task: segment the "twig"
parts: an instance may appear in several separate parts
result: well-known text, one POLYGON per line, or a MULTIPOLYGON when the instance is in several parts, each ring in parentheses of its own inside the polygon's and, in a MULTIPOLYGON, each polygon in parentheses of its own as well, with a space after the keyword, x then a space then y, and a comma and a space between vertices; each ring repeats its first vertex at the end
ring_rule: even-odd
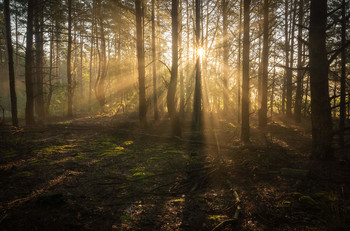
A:
POLYGON ((226 220, 225 220, 220 223, 212 229, 212 231, 216 231, 220 230, 225 226, 228 224, 232 223, 238 220, 234 219, 228 219, 226 220))

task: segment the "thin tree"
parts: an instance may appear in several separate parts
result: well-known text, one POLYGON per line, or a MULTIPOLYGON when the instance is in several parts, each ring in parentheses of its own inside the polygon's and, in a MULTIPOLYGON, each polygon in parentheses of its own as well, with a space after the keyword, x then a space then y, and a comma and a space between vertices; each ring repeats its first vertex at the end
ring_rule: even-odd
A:
POLYGON ((147 113, 146 99, 145 90, 145 66, 144 49, 143 28, 144 8, 144 4, 143 0, 135 0, 136 17, 136 21, 137 47, 138 70, 139 90, 139 118, 141 126, 144 127, 147 125, 146 113, 147 113))
POLYGON ((239 15, 238 34, 239 32, 238 39, 238 49, 237 56, 238 54, 237 60, 238 58, 237 67, 237 108, 238 108, 237 113, 238 123, 240 123, 241 119, 241 77, 241 50, 242 30, 242 0, 240 0, 239 11, 239 15))
POLYGON ((286 102, 286 112, 287 116, 291 116, 292 112, 291 113, 292 105, 292 89, 293 91, 292 84, 292 71, 289 65, 290 65, 290 32, 288 28, 289 26, 288 20, 289 10, 289 0, 285 0, 285 59, 285 80, 286 80, 284 88, 286 88, 286 96, 285 94, 286 102))
POLYGON ((179 30, 178 21, 178 0, 172 0, 172 8, 171 12, 172 24, 172 60, 171 77, 168 88, 167 101, 168 112, 171 120, 172 126, 172 133, 177 136, 181 136, 181 128, 179 123, 179 119, 176 107, 176 94, 178 74, 178 28, 179 30))
POLYGON ((249 113, 250 96, 249 93, 249 60, 250 38, 249 32, 250 26, 250 0, 244 0, 243 5, 244 22, 243 28, 244 26, 243 41, 243 55, 242 80, 242 114, 241 137, 241 141, 244 143, 249 143, 250 136, 249 113))
POLYGON ((194 101, 193 112, 193 122, 192 126, 195 131, 200 131, 201 127, 202 120, 201 116, 202 110, 202 99, 201 78, 201 63, 200 56, 198 51, 200 48, 201 43, 200 38, 200 30, 201 32, 200 23, 201 25, 200 16, 200 9, 201 7, 200 0, 195 0, 195 41, 197 54, 196 55, 196 62, 195 67, 196 71, 195 80, 194 101))
POLYGON ((5 23, 6 35, 6 39, 8 55, 9 80, 10 89, 11 107, 12 122, 13 126, 18 126, 17 109, 17 99, 15 85, 15 76, 13 58, 13 51, 11 33, 11 24, 10 11, 10 7, 9 0, 4 0, 4 15, 5 23))
POLYGON ((26 45, 25 62, 25 74, 26 96, 26 102, 25 117, 26 125, 30 125, 35 123, 34 118, 34 96, 33 89, 32 68, 32 64, 33 36, 33 14, 34 0, 28 0, 27 19, 26 45))
POLYGON ((340 109, 339 128, 339 144, 342 148, 344 145, 344 130, 345 126, 346 108, 345 100, 346 84, 346 49, 345 45, 346 41, 346 10, 346 5, 345 0, 342 0, 342 10, 341 15, 342 13, 341 30, 341 42, 342 46, 341 55, 341 76, 340 80, 341 84, 340 89, 341 89, 340 98, 340 109))
POLYGON ((228 109, 229 104, 228 85, 229 72, 228 71, 229 68, 228 63, 229 53, 228 38, 228 25, 227 21, 228 13, 228 1, 226 0, 222 0, 222 6, 223 28, 223 42, 222 40, 223 46, 223 104, 224 108, 223 109, 224 115, 228 116, 227 115, 229 110, 228 109))
POLYGON ((73 87, 72 80, 71 61, 72 41, 72 0, 67 0, 68 2, 68 39, 67 58, 67 71, 68 91, 68 101, 67 99, 68 105, 68 117, 72 117, 73 115, 73 87))
POLYGON ((302 83, 303 78, 302 61, 303 52, 302 47, 302 40, 303 26, 304 11, 303 7, 304 3, 304 0, 299 0, 298 21, 298 49, 297 68, 298 66, 297 75, 297 85, 295 99, 295 118, 296 122, 300 122, 301 120, 301 114, 302 94, 302 83))
POLYGON ((152 24, 152 56, 153 62, 152 66, 153 84, 153 93, 154 113, 154 118, 157 122, 158 118, 158 105, 157 86, 157 63, 156 58, 157 60, 156 53, 156 42, 155 29, 156 31, 155 24, 155 1, 157 0, 152 0, 152 14, 151 18, 152 24))
POLYGON ((329 96, 329 90, 328 75, 329 67, 327 58, 326 43, 327 4, 327 0, 311 0, 310 15, 309 37, 310 69, 311 107, 312 135, 312 156, 317 159, 329 159, 333 157, 332 146, 331 148, 332 140, 332 127, 331 112, 329 96))
POLYGON ((34 23, 35 33, 35 67, 34 76, 35 82, 34 86, 35 94, 34 98, 35 104, 35 110, 39 119, 43 120, 45 116, 44 91, 44 74, 43 70, 44 62, 44 40, 43 36, 44 12, 43 0, 38 0, 40 1, 36 1, 35 8, 34 23))
POLYGON ((269 47, 269 0, 264 0, 263 12, 264 16, 263 29, 263 41, 262 62, 262 73, 261 90, 262 94, 261 95, 261 107, 259 113, 259 126, 264 128, 267 124, 267 104, 268 72, 269 47))

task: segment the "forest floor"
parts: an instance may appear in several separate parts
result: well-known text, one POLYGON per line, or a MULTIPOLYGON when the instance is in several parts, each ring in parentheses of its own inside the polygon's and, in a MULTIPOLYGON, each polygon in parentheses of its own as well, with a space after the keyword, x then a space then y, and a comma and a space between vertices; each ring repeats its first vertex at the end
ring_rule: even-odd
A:
POLYGON ((251 126, 252 145, 241 146, 239 140, 240 128, 226 121, 207 122, 202 136, 193 136, 189 123, 184 124, 183 138, 170 137, 169 121, 165 120, 152 124, 146 129, 139 128, 137 119, 119 115, 114 117, 106 116, 84 117, 18 129, 4 126, 0 127, 0 230, 350 230, 350 157, 348 153, 337 151, 337 159, 329 162, 310 161, 311 136, 308 124, 298 125, 279 117, 264 130, 251 126))

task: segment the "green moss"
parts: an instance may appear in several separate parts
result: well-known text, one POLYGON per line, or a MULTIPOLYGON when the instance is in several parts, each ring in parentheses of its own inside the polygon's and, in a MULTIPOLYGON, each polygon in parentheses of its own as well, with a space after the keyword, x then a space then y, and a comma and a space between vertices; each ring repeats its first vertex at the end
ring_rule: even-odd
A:
POLYGON ((42 159, 39 159, 31 161, 29 164, 35 166, 43 164, 50 162, 51 162, 51 160, 46 158, 42 159))
POLYGON ((224 216, 222 215, 212 215, 207 218, 212 221, 216 221, 221 222, 223 220, 224 216))
POLYGON ((11 158, 17 156, 18 154, 16 150, 5 150, 2 155, 3 155, 4 158, 11 158))
POLYGON ((133 144, 135 142, 133 141, 125 141, 123 144, 123 145, 128 146, 133 144))
POLYGON ((128 215, 125 214, 120 217, 120 218, 123 223, 130 223, 134 220, 128 215))
POLYGON ((23 171, 19 172, 14 176, 19 177, 28 177, 33 175, 33 173, 28 171, 23 171))
POLYGON ((37 150, 33 151, 34 154, 41 155, 45 155, 43 156, 49 155, 70 149, 74 147, 74 145, 54 145, 47 147, 37 150))
POLYGON ((185 154, 185 152, 180 150, 167 150, 162 153, 164 154, 185 154))

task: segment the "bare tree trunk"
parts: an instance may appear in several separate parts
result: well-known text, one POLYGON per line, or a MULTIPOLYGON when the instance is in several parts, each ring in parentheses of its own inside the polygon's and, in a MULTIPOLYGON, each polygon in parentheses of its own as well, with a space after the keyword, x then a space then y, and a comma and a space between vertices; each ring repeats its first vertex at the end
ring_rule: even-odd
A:
POLYGON ((106 44, 104 30, 103 17, 102 2, 103 1, 99 0, 97 2, 97 9, 99 18, 100 28, 101 43, 100 62, 100 75, 96 84, 96 93, 97 99, 101 107, 104 108, 104 107, 106 103, 105 90, 105 83, 107 75, 107 69, 106 44))
POLYGON ((53 64, 54 46, 54 41, 53 43, 54 37, 53 29, 51 26, 50 39, 50 46, 49 67, 49 75, 48 73, 49 81, 48 92, 46 105, 45 110, 45 114, 48 118, 49 114, 49 110, 53 93, 53 89, 52 74, 53 64))
POLYGON ((346 110, 345 98, 346 90, 346 50, 345 46, 346 40, 346 5, 345 0, 342 0, 342 18, 341 39, 342 44, 341 59, 341 76, 340 83, 341 81, 340 91, 341 89, 340 98, 340 107, 339 134, 339 145, 344 148, 344 130, 345 126, 346 110))
POLYGON ((34 1, 32 0, 28 0, 28 4, 27 25, 26 48, 25 61, 25 77, 26 93, 27 101, 26 99, 26 104, 25 115, 26 125, 30 125, 35 123, 34 118, 34 96, 33 91, 32 66, 32 62, 33 54, 32 56, 33 40, 33 9, 34 1))
POLYGON ((237 78, 237 113, 238 123, 240 123, 241 119, 241 45, 242 31, 241 26, 242 28, 242 0, 240 0, 240 7, 238 31, 239 31, 238 40, 238 62, 237 73, 238 71, 237 78))
POLYGON ((144 5, 143 0, 135 0, 136 16, 136 21, 137 43, 137 52, 138 66, 139 78, 138 76, 139 82, 139 117, 140 123, 142 127, 146 127, 147 123, 146 115, 147 111, 146 103, 145 86, 145 70, 144 49, 143 24, 144 12, 143 7, 144 9, 144 5))
POLYGON ((35 68, 35 85, 34 83, 35 89, 35 93, 34 97, 35 105, 36 112, 41 122, 45 118, 44 97, 44 92, 43 88, 44 80, 43 66, 44 64, 43 59, 44 53, 43 55, 44 50, 43 43, 44 43, 43 38, 43 3, 41 0, 36 2, 35 13, 34 25, 35 29, 35 63, 36 61, 35 68))
POLYGON ((177 100, 176 99, 176 93, 178 74, 178 28, 179 30, 178 21, 178 0, 172 0, 172 8, 171 12, 172 22, 172 62, 171 77, 170 82, 168 87, 167 102, 168 112, 171 120, 172 126, 172 134, 177 136, 181 136, 181 128, 179 119, 176 107, 177 100))
POLYGON ((242 88, 242 114, 241 137, 241 141, 244 143, 249 143, 250 136, 249 113, 250 96, 249 91, 249 61, 250 39, 249 31, 250 27, 250 0, 244 0, 243 6, 244 18, 244 24, 243 47, 243 70, 242 75, 243 79, 242 88))
POLYGON ((153 62, 152 66, 153 78, 153 93, 154 113, 154 118, 157 122, 159 116, 158 111, 158 99, 157 90, 158 92, 157 85, 157 65, 156 46, 156 38, 155 33, 156 35, 155 20, 155 1, 157 0, 152 0, 152 56, 153 62))
POLYGON ((228 29, 227 20, 228 3, 226 0, 222 0, 222 6, 223 28, 223 39, 222 43, 223 47, 223 104, 224 106, 223 111, 225 116, 229 115, 228 114, 229 108, 228 110, 229 105, 228 86, 228 81, 229 75, 228 71, 229 67, 228 64, 229 52, 229 48, 227 39, 228 35, 227 30, 228 29))
POLYGON ((180 53, 179 64, 180 87, 180 104, 179 113, 182 120, 184 117, 184 106, 185 102, 184 85, 184 55, 182 43, 183 35, 182 30, 183 32, 183 26, 182 22, 183 16, 182 18, 183 11, 182 4, 182 0, 180 0, 179 16, 179 24, 180 22, 179 29, 179 49, 180 53))
POLYGON ((302 58, 303 54, 302 47, 302 41, 301 41, 303 33, 302 29, 304 15, 304 11, 303 7, 304 3, 303 4, 304 0, 299 0, 298 25, 299 23, 298 32, 298 39, 299 37, 298 44, 298 58, 297 63, 298 61, 297 67, 298 65, 297 78, 297 85, 295 101, 295 118, 296 122, 301 122, 301 114, 302 94, 302 93, 303 71, 301 69, 303 64, 302 63, 302 58))
POLYGON ((321 159, 328 159, 333 158, 333 154, 331 145, 332 141, 332 125, 330 104, 329 97, 328 72, 329 67, 327 58, 326 43, 326 32, 327 10, 327 0, 311 0, 309 36, 310 61, 311 103, 311 112, 313 148, 312 155, 314 158, 321 159))
POLYGON ((195 87, 194 97, 193 116, 193 129, 196 131, 200 131, 202 127, 201 125, 202 121, 201 115, 202 111, 202 105, 201 74, 201 62, 200 57, 198 53, 198 49, 199 49, 201 45, 200 34, 201 29, 200 26, 200 22, 201 18, 200 13, 200 0, 195 0, 195 5, 196 21, 195 19, 196 27, 195 33, 196 41, 196 52, 197 50, 196 58, 196 66, 195 87))
POLYGON ((72 0, 68 0, 68 37, 67 64, 67 70, 68 90, 68 101, 67 99, 68 105, 68 117, 73 117, 73 89, 72 80, 71 65, 71 61, 72 41, 72 0))
POLYGON ((18 126, 17 109, 17 100, 15 84, 15 76, 13 58, 13 50, 11 34, 11 24, 10 11, 10 7, 9 0, 4 0, 4 16, 5 20, 6 38, 7 47, 8 55, 8 59, 9 79, 10 94, 11 102, 11 108, 12 122, 13 126, 18 126))
POLYGON ((259 126, 262 127, 266 127, 267 123, 267 104, 268 72, 269 47, 269 0, 264 0, 264 10, 263 8, 264 13, 263 34, 263 44, 262 65, 262 72, 261 93, 262 91, 261 98, 261 107, 259 115, 259 126))
POLYGON ((92 82, 93 66, 94 48, 95 24, 95 13, 93 8, 92 12, 91 25, 91 35, 90 52, 89 70, 89 90, 88 105, 89 111, 91 111, 91 107, 92 89, 92 82))
POLYGON ((292 84, 292 71, 289 67, 290 63, 290 45, 289 41, 290 41, 288 26, 289 26, 288 22, 289 8, 289 0, 285 0, 285 54, 286 58, 285 63, 286 68, 285 72, 286 76, 286 87, 285 85, 286 91, 286 112, 287 116, 291 116, 292 114, 291 110, 292 104, 292 89, 293 91, 292 84))

